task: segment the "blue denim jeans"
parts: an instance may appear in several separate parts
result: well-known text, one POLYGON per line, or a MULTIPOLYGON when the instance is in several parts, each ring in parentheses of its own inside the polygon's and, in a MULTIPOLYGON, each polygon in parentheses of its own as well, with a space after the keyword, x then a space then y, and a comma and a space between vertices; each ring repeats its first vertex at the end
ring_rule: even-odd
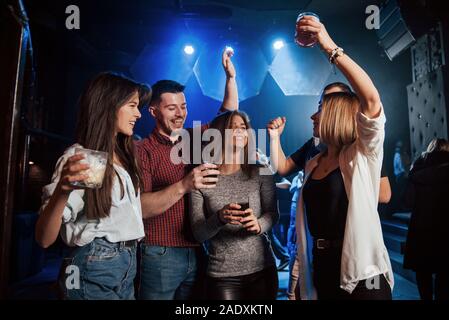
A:
POLYGON ((67 300, 134 300, 134 279, 136 275, 136 246, 125 246, 120 243, 112 243, 102 238, 96 238, 90 243, 82 247, 76 248, 69 258, 65 260, 65 265, 61 271, 60 286, 67 300))
POLYGON ((195 299, 198 292, 198 269, 197 256, 200 248, 188 248, 142 245, 141 250, 141 262, 139 299, 146 300, 182 300, 195 299))

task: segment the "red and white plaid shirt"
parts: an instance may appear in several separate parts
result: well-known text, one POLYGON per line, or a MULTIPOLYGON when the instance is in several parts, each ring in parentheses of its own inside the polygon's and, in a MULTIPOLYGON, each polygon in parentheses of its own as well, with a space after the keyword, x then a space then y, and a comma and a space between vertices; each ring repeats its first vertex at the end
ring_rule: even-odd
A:
MULTIPOLYGON (((157 192, 183 179, 186 174, 192 169, 192 166, 181 163, 174 165, 170 158, 170 153, 174 143, 167 137, 159 133, 156 127, 148 137, 136 143, 136 148, 141 167, 144 187, 144 192, 157 192)), ((199 245, 194 238, 191 229, 188 212, 189 208, 188 193, 165 212, 155 217, 144 219, 145 237, 145 244, 152 245, 174 247, 191 247, 199 245)), ((204 130, 208 125, 204 125, 201 129, 204 130)))

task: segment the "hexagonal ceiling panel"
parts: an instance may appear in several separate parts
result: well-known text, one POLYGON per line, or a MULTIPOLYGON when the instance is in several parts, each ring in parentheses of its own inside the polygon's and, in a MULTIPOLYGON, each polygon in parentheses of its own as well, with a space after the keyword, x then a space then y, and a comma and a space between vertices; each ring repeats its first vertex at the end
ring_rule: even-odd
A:
POLYGON ((285 95, 289 96, 294 95, 319 95, 325 83, 332 71, 332 66, 323 54, 318 47, 308 48, 299 48, 295 43, 290 43, 282 48, 275 57, 272 64, 268 70, 285 95))
POLYGON ((130 68, 130 72, 136 80, 147 83, 151 85, 157 81, 163 79, 173 80, 185 85, 192 74, 192 69, 196 61, 197 55, 186 55, 183 50, 183 47, 177 46, 170 46, 166 47, 162 46, 155 46, 147 45, 130 68))
MULTIPOLYGON (((232 59, 236 69, 237 75, 236 79, 239 93, 239 100, 242 101, 259 94, 261 88, 268 71, 268 64, 262 52, 258 46, 253 44, 242 44, 244 45, 233 46, 234 52, 232 59)), ((223 100, 226 77, 221 64, 221 54, 224 46, 217 45, 213 47, 211 46, 203 50, 196 63, 193 70, 203 94, 219 101, 223 100)))

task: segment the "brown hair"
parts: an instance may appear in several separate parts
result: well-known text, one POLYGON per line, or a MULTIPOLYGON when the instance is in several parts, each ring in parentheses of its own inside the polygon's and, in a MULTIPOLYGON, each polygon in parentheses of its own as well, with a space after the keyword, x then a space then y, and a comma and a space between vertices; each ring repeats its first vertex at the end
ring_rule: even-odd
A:
POLYGON ((344 146, 353 143, 357 138, 356 121, 355 116, 360 107, 359 101, 356 95, 352 93, 342 92, 336 92, 324 96, 323 99, 322 109, 319 128, 320 138, 325 144, 335 146, 339 151, 344 146))
MULTIPOLYGON (((91 80, 79 100, 79 113, 76 134, 77 140, 84 148, 108 152, 108 161, 103 182, 102 189, 85 189, 85 204, 84 211, 88 219, 97 219, 109 216, 111 205, 111 195, 115 172, 113 165, 113 152, 131 177, 136 193, 141 184, 141 174, 134 153, 134 143, 132 137, 120 133, 116 134, 117 112, 136 92, 139 96, 139 107, 147 105, 151 97, 151 90, 145 85, 137 83, 123 76, 108 72, 98 74, 91 80)), ((123 186, 119 178, 122 191, 123 186)))
MULTIPOLYGON (((244 112, 236 110, 222 113, 213 119, 210 124, 210 128, 219 130, 222 138, 222 157, 221 155, 222 163, 225 156, 226 144, 226 129, 231 129, 232 124, 232 120, 234 116, 240 116, 243 120, 246 126, 246 130, 250 130, 252 127, 248 115, 244 112)), ((253 136, 250 134, 248 134, 248 142, 244 148, 244 160, 241 166, 242 170, 249 179, 255 170, 258 166, 255 164, 250 164, 250 160, 251 158, 255 159, 255 154, 251 156, 249 153, 251 151, 255 151, 255 147, 254 150, 249 150, 249 145, 254 145, 253 136)))

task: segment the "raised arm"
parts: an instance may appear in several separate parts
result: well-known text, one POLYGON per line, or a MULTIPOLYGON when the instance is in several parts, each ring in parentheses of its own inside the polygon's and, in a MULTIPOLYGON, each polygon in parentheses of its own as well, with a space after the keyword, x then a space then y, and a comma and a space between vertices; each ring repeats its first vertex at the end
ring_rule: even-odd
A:
POLYGON ((289 175, 298 169, 294 161, 289 157, 287 158, 284 153, 281 143, 281 135, 285 127, 286 121, 286 117, 279 117, 274 119, 267 124, 267 127, 270 138, 270 159, 272 168, 281 176, 284 177, 289 175))
POLYGON ((236 81, 235 76, 236 78, 236 72, 233 64, 231 60, 233 53, 232 51, 228 51, 225 49, 222 54, 222 63, 226 76, 226 81, 224 97, 223 102, 219 110, 221 112, 237 110, 239 107, 238 93, 236 81))
MULTIPOLYGON (((375 118, 380 115, 381 103, 379 94, 376 88, 370 78, 362 68, 356 63, 346 54, 336 56, 334 60, 336 66, 340 70, 350 83, 360 100, 361 104, 361 112, 369 118, 375 118)), ((304 17, 299 23, 299 29, 316 35, 319 44, 322 50, 330 57, 334 49, 338 48, 338 47, 329 35, 325 27, 322 23, 318 22, 312 17, 304 17)))

